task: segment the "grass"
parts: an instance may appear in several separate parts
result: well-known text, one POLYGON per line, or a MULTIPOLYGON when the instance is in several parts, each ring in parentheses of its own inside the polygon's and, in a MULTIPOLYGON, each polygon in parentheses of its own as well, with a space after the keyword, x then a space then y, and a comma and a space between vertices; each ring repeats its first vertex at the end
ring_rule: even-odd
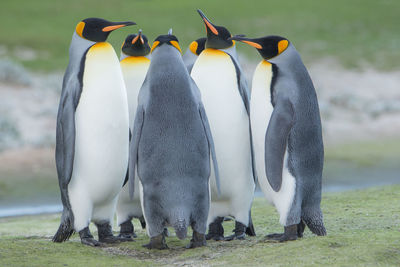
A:
MULTIPOLYGON (((376 68, 388 70, 398 68, 400 40, 398 33, 398 13, 400 2, 395 0, 376 1, 372 0, 305 1, 279 1, 267 0, 250 2, 235 0, 229 1, 225 0, 221 1, 206 0, 198 2, 179 0, 172 1, 152 0, 147 1, 139 0, 96 0, 85 1, 79 0, 62 1, 40 0, 33 1, 11 0, 3 0, 0 12, 0 44, 8 48, 8 56, 21 62, 30 69, 45 71, 65 69, 68 61, 68 49, 72 33, 77 23, 83 18, 95 16, 118 21, 131 19, 140 25, 116 31, 109 39, 118 51, 124 36, 141 28, 153 40, 157 35, 166 33, 171 26, 180 40, 183 48, 192 40, 204 35, 204 26, 195 10, 200 7, 214 23, 225 26, 234 34, 245 34, 256 37, 272 34, 282 35, 292 41, 301 53, 306 63, 315 60, 328 57, 334 57, 348 67, 357 67, 371 64, 376 68), (28 57, 20 51, 30 49, 36 52, 34 56, 28 57)), ((257 60, 259 55, 252 48, 240 45, 239 50, 257 60)))
MULTIPOLYGON (((330 193, 323 196, 322 207, 329 236, 323 237, 314 236, 307 229, 303 239, 286 243, 269 243, 263 241, 263 234, 282 231, 276 211, 261 198, 256 198, 252 210, 254 222, 258 236, 244 241, 221 242, 209 241, 207 247, 190 250, 182 249, 189 240, 180 241, 173 236, 166 239, 170 249, 164 251, 148 250, 140 246, 149 240, 143 229, 139 229, 139 223, 135 222, 138 235, 136 242, 126 243, 100 248, 93 248, 81 245, 76 233, 69 242, 58 244, 53 243, 49 240, 58 227, 60 214, 0 219, 0 266, 154 266, 163 264, 167 265, 216 266, 309 266, 314 265, 353 266, 397 266, 400 262, 400 207, 398 201, 400 197, 400 186, 392 186, 342 193, 330 193)), ((233 228, 233 222, 225 222, 225 230, 228 234, 233 228)))

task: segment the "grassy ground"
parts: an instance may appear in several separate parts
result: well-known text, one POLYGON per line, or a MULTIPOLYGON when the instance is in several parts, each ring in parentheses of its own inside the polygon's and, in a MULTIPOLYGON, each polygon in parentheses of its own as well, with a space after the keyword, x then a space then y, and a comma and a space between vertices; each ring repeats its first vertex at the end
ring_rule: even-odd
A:
MULTIPOLYGON (((13 0, 3 0, 0 12, 0 44, 8 48, 8 56, 21 61, 27 67, 38 70, 66 69, 68 55, 68 48, 75 25, 83 18, 95 16, 115 20, 124 20, 131 19, 140 25, 120 30, 112 34, 110 40, 118 51, 124 37, 131 32, 136 32, 140 26, 152 41, 157 35, 166 33, 169 27, 173 27, 175 33, 181 41, 182 47, 186 47, 190 41, 204 35, 204 26, 195 10, 200 7, 216 24, 228 27, 233 34, 247 34, 251 36, 262 36, 272 34, 278 34, 288 37, 300 51, 306 62, 324 57, 335 57, 347 66, 358 66, 372 63, 376 68, 390 69, 398 67, 400 40, 398 33, 398 13, 400 2, 395 0, 377 1, 372 0, 304 1, 285 1, 261 0, 252 2, 235 0, 227 1, 204 0, 200 2, 179 0, 171 1, 153 0, 149 1, 131 0, 95 0, 86 1, 78 0, 62 1, 40 0, 33 1, 13 0), (31 49, 36 53, 23 53, 27 49, 31 49)), ((258 55, 250 48, 241 45, 240 50, 258 59, 258 55)))
MULTIPOLYGON (((358 266, 398 266, 400 262, 400 208, 398 200, 400 199, 400 186, 392 186, 342 193, 330 193, 324 195, 322 204, 328 236, 324 237, 313 236, 307 229, 303 239, 286 243, 268 243, 263 241, 264 234, 283 230, 278 223, 278 217, 273 208, 267 205, 265 199, 257 198, 254 203, 252 213, 258 236, 244 241, 220 242, 209 241, 207 247, 190 250, 182 249, 188 240, 180 241, 173 236, 167 239, 170 249, 163 251, 150 251, 141 247, 148 239, 135 221, 135 225, 139 236, 136 242, 119 244, 102 248, 92 248, 81 245, 76 233, 69 242, 61 244, 53 244, 50 239, 58 227, 59 215, 38 216, 0 219, 0 266, 146 266, 169 265, 210 266, 309 266, 313 265, 358 266)), ((233 228, 232 222, 225 222, 226 234, 233 228)))

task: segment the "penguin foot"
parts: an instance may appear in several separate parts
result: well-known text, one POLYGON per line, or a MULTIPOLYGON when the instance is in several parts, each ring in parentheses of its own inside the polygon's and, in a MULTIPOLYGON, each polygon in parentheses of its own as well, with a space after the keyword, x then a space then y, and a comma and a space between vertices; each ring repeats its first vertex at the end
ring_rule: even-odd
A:
POLYGON ((299 224, 297 224, 297 233, 299 238, 302 238, 303 236, 303 235, 305 228, 305 223, 301 220, 299 224))
POLYGON ((146 244, 142 246, 148 249, 160 249, 158 250, 168 249, 168 247, 166 243, 164 234, 163 233, 157 236, 153 237, 150 238, 150 242, 147 244, 146 244))
POLYGON ((94 239, 94 238, 90 232, 89 228, 87 227, 78 232, 81 239, 81 242, 82 244, 94 247, 102 246, 103 244, 100 242, 94 239))
POLYGON ((113 235, 111 226, 109 222, 104 222, 106 223, 100 223, 96 224, 98 231, 99 241, 102 243, 113 244, 122 242, 127 241, 129 241, 129 239, 122 237, 115 236, 113 235))
POLYGON ((224 238, 225 241, 240 240, 244 240, 245 238, 246 226, 243 224, 237 221, 235 223, 235 229, 233 230, 234 234, 224 238))
POLYGON ((127 241, 134 241, 133 238, 137 238, 137 236, 134 231, 134 227, 131 221, 132 220, 128 220, 126 221, 120 225, 120 233, 118 236, 118 237, 126 240, 127 241))
POLYGON ((266 236, 266 241, 281 242, 292 241, 297 240, 298 236, 297 227, 298 226, 296 223, 295 225, 285 226, 284 229, 285 229, 284 233, 279 233, 271 234, 266 236))
POLYGON ((222 225, 223 220, 224 222, 224 217, 217 217, 213 222, 209 224, 209 230, 207 235, 206 236, 206 240, 211 240, 220 241, 224 240, 224 229, 222 225))
POLYGON ((199 247, 206 246, 206 239, 205 234, 201 234, 193 230, 193 234, 192 239, 191 239, 189 244, 185 247, 188 249, 195 248, 199 247))

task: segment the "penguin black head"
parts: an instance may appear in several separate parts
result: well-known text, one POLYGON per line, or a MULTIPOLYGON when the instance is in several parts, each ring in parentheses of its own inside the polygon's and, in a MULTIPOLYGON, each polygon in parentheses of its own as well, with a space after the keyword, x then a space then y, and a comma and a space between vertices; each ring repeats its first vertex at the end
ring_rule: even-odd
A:
POLYGON ((196 55, 200 55, 201 52, 205 49, 205 45, 207 38, 200 38, 192 42, 189 46, 190 51, 194 54, 196 55))
POLYGON ((172 29, 170 29, 167 35, 161 35, 157 37, 153 43, 151 50, 151 54, 157 46, 158 47, 159 47, 164 44, 170 45, 176 48, 181 53, 182 53, 181 49, 179 45, 179 42, 176 36, 172 35, 172 29))
POLYGON ((143 35, 141 30, 139 30, 138 34, 132 34, 127 36, 121 48, 123 52, 124 53, 129 56, 145 56, 149 54, 150 52, 150 45, 149 47, 147 36, 143 35))
POLYGON ((232 36, 228 30, 225 27, 221 26, 217 26, 211 23, 211 22, 205 15, 200 9, 197 10, 203 20, 205 24, 207 35, 207 39, 205 45, 206 48, 223 49, 228 48, 234 45, 234 41, 230 39, 232 36))
POLYGON ((76 33, 81 37, 88 40, 95 42, 104 42, 107 38, 111 31, 116 30, 116 29, 131 25, 135 25, 136 23, 130 21, 120 22, 113 22, 109 21, 99 18, 87 18, 78 23, 76 27, 76 33))
POLYGON ((242 36, 235 36, 230 39, 240 41, 256 48, 263 58, 266 60, 270 59, 282 53, 289 46, 289 42, 286 38, 278 36, 267 36, 259 38, 252 38, 254 39, 244 37, 242 36))

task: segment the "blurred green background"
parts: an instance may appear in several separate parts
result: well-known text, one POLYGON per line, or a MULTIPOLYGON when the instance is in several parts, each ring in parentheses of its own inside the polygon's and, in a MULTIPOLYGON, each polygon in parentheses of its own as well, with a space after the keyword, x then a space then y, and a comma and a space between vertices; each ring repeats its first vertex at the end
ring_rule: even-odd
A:
MULTIPOLYGON (((318 1, 312 0, 294 1, 276 1, 272 0, 254 1, 217 1, 213 0, 193 1, 177 0, 173 1, 153 0, 100 0, 94 1, 72 0, 67 1, 55 0, 37 0, 33 1, 19 0, 2 0, 0 11, 0 42, 9 49, 11 57, 32 69, 45 71, 65 68, 67 64, 69 43, 75 26, 81 19, 89 17, 100 17, 115 21, 132 20, 139 25, 113 32, 109 40, 118 50, 125 36, 141 28, 151 41, 159 34, 165 34, 171 26, 184 49, 191 41, 204 35, 204 27, 195 9, 200 8, 217 25, 224 25, 234 34, 244 34, 255 37, 273 34, 285 36, 294 43, 306 62, 323 57, 336 57, 346 66, 357 67, 363 64, 371 64, 380 69, 393 69, 400 60, 400 48, 399 20, 400 0, 356 0, 318 1), (18 48, 30 48, 38 52, 37 57, 31 59, 18 56, 18 48)), ((245 55, 257 56, 251 48, 239 46, 245 55)))

